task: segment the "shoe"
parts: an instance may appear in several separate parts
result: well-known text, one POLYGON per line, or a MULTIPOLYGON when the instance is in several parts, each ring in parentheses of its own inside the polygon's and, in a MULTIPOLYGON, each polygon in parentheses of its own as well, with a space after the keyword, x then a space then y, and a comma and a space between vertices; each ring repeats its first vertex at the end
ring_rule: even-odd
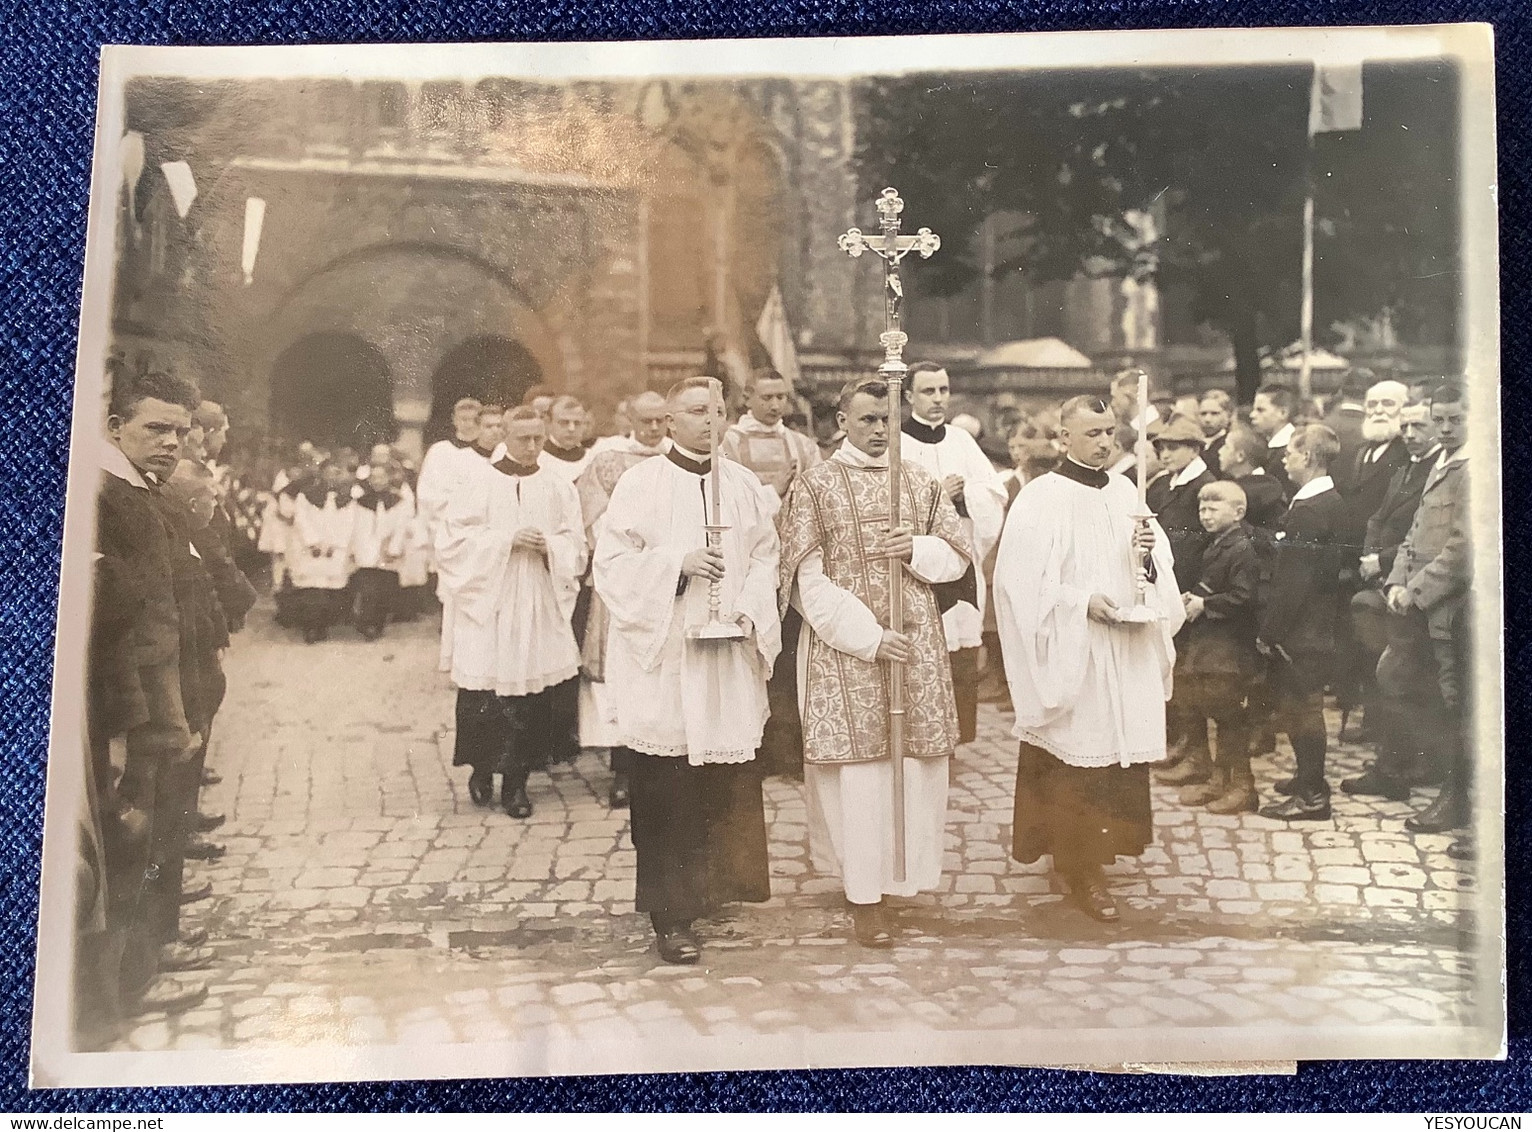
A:
POLYGON ((1291 794, 1286 800, 1269 805, 1259 810, 1260 816, 1277 820, 1292 821, 1326 821, 1331 819, 1331 807, 1329 793, 1324 793, 1306 797, 1296 793, 1291 794))
POLYGON ((493 772, 482 772, 476 770, 471 773, 468 783, 468 791, 471 799, 477 806, 486 807, 492 804, 493 794, 493 772))
POLYGON ((1476 859, 1476 851, 1471 839, 1465 836, 1459 836, 1445 851, 1449 858, 1459 861, 1472 861, 1476 859))
POLYGON ((858 943, 865 947, 877 949, 891 948, 895 940, 889 931, 882 903, 876 904, 852 904, 853 929, 854 935, 858 943))
POLYGON ((209 769, 205 769, 202 775, 201 783, 205 786, 215 786, 221 783, 223 780, 222 776, 215 771, 209 769))
POLYGON ((533 806, 527 794, 524 785, 508 791, 502 788, 502 804, 507 815, 513 818, 522 819, 530 817, 533 812, 533 806))
POLYGON ((194 833, 210 833, 226 823, 226 814, 214 814, 198 813, 192 824, 194 833))
POLYGON ((1341 790, 1349 795, 1382 797, 1391 801, 1407 801, 1410 796, 1410 788, 1404 782, 1378 773, 1376 765, 1366 771, 1359 777, 1344 779, 1340 785, 1341 790))
POLYGON ((1295 779, 1290 777, 1276 781, 1272 787, 1273 791, 1278 794, 1287 797, 1293 796, 1295 789, 1295 779))
POLYGON ((1415 833, 1440 833, 1462 828, 1466 823, 1466 808, 1451 778, 1442 786, 1436 799, 1424 809, 1404 821, 1405 830, 1415 833))
POLYGON ((624 773, 619 773, 614 776, 609 792, 608 801, 610 809, 624 809, 629 807, 630 799, 628 776, 624 773))
POLYGON ((226 846, 221 843, 210 841, 200 836, 189 837, 184 853, 187 859, 210 861, 222 858, 226 852, 226 846))
POLYGON ((163 972, 174 972, 204 969, 210 966, 215 958, 211 949, 206 947, 191 947, 179 942, 162 945, 159 955, 159 969, 163 972))
POLYGON ((159 1011, 171 1014, 181 1013, 191 1009, 205 1001, 208 993, 207 983, 203 980, 167 975, 158 976, 132 1008, 133 1013, 147 1013, 159 1011))
POLYGON ((1200 751, 1192 754, 1168 769, 1155 772, 1154 777, 1157 782, 1163 785, 1182 786, 1207 783, 1212 775, 1212 767, 1206 755, 1200 751))
POLYGON ((211 882, 205 882, 196 888, 182 891, 180 895, 180 903, 184 905, 201 901, 210 898, 214 892, 211 882))
POLYGON ((1259 801, 1252 777, 1247 773, 1242 777, 1236 775, 1220 796, 1207 803, 1206 809, 1211 813, 1225 815, 1244 813, 1256 813, 1259 807, 1259 801))
POLYGON ((1190 807, 1207 805, 1224 794, 1226 790, 1226 786, 1223 775, 1216 772, 1206 782, 1183 787, 1179 793, 1179 801, 1182 806, 1190 807))
POLYGON ((184 946, 193 948, 200 947, 206 944, 209 938, 207 927, 199 927, 194 929, 184 929, 179 933, 177 942, 184 946))
POLYGON ((1090 876, 1070 878, 1068 882, 1072 902, 1091 918, 1104 923, 1117 923, 1120 919, 1120 912, 1111 894, 1104 876, 1097 873, 1090 876))
POLYGON ((659 953, 663 961, 669 964, 684 965, 692 965, 699 961, 701 953, 700 946, 689 924, 657 932, 657 944, 659 953))
POLYGON ((1343 726, 1337 737, 1339 742, 1345 744, 1364 745, 1372 741, 1372 735, 1364 723, 1343 726))

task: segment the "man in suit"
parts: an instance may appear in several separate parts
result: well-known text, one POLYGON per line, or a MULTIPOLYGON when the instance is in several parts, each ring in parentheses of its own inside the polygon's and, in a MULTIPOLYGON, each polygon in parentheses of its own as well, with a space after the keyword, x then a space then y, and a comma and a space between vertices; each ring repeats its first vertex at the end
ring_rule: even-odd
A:
POLYGON ((1259 464, 1282 485, 1285 498, 1290 499, 1296 489, 1285 472, 1284 455, 1294 431, 1292 420, 1295 404, 1294 392, 1285 385, 1269 383, 1257 390, 1249 416, 1250 424, 1258 434, 1265 438, 1267 446, 1259 464))
POLYGON ((1285 469, 1297 490, 1276 538, 1271 580, 1260 622, 1257 649, 1265 658, 1277 729, 1287 734, 1295 755, 1295 776, 1275 786, 1287 798, 1262 808, 1261 816, 1282 820, 1329 820, 1330 792, 1324 769, 1328 746, 1322 696, 1333 662, 1342 565, 1345 504, 1335 489, 1328 468, 1339 452, 1339 440, 1327 426, 1315 424, 1293 430, 1284 455, 1285 469))
POLYGON ((1335 432, 1341 444, 1341 451, 1337 462, 1335 479, 1338 490, 1345 494, 1343 476, 1357 450, 1365 446, 1364 426, 1367 415, 1365 396, 1375 379, 1371 371, 1363 369, 1349 371, 1328 407, 1323 422, 1335 432))
MULTIPOLYGON (((1471 618, 1472 552, 1466 436, 1466 395, 1461 385, 1446 383, 1433 391, 1430 411, 1441 449, 1423 485, 1419 507, 1387 577, 1385 596, 1396 633, 1378 664, 1378 681, 1395 739, 1411 733, 1440 754, 1447 775, 1435 802, 1404 823, 1411 832, 1439 832, 1462 828, 1468 822, 1471 762, 1464 737, 1471 724, 1471 618)), ((1465 841, 1455 847, 1460 854, 1469 852, 1465 841)))
POLYGON ((1234 405, 1230 394, 1221 389, 1213 389, 1203 394, 1198 403, 1197 415, 1204 437, 1203 459, 1215 479, 1221 477, 1220 450, 1234 420, 1234 405))
MULTIPOLYGON (((1383 590, 1384 580, 1391 573, 1398 550, 1408 534, 1420 501, 1422 490, 1440 452, 1428 404, 1407 405, 1401 412, 1401 438, 1409 453, 1408 461, 1394 473, 1383 501, 1368 523, 1358 574, 1364 587, 1351 598, 1352 619, 1365 670, 1373 674, 1396 625, 1402 628, 1406 622, 1388 613, 1383 590)), ((1350 794, 1380 796, 1398 801, 1407 800, 1412 779, 1416 777, 1407 763, 1420 744, 1399 733, 1399 729, 1373 726, 1379 738, 1375 763, 1359 777, 1342 781, 1341 789, 1350 794)), ((1376 680, 1372 680, 1366 706, 1369 715, 1381 719, 1376 680)))
POLYGON ((1238 484, 1244 492, 1247 500, 1246 521, 1254 527, 1270 532, 1278 526, 1286 513, 1287 503, 1281 484, 1260 465, 1267 451, 1266 441, 1248 428, 1236 425, 1230 429, 1220 449, 1219 458, 1222 478, 1238 484))
MULTIPOLYGON (((1397 381, 1381 381, 1369 386, 1363 398, 1363 416, 1356 442, 1348 449, 1343 438, 1342 451, 1333 479, 1347 506, 1347 525, 1343 538, 1359 560, 1369 518, 1378 510, 1395 471, 1409 460, 1408 450, 1400 437, 1400 413, 1407 398, 1407 388, 1397 381)), ((1370 737, 1354 716, 1357 708, 1367 699, 1373 682, 1350 618, 1350 597, 1362 584, 1353 560, 1342 577, 1347 592, 1342 601, 1334 690, 1342 713, 1341 741, 1358 743, 1370 737)))

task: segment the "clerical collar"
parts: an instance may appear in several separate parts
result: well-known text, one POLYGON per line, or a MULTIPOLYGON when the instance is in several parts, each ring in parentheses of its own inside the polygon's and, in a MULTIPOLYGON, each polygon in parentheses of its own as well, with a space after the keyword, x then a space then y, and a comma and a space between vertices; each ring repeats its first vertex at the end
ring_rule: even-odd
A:
POLYGON ((523 477, 535 474, 539 469, 535 463, 528 465, 520 463, 505 455, 492 465, 494 469, 506 475, 523 477))
POLYGON ((587 448, 578 445, 567 449, 550 443, 545 444, 543 451, 552 457, 567 462, 577 462, 587 456, 587 448))
POLYGON ((902 429, 904 433, 914 439, 923 443, 936 444, 942 441, 946 433, 946 423, 931 424, 913 415, 903 423, 902 429))
POLYGON ((450 442, 453 446, 461 449, 475 447, 475 442, 472 440, 465 440, 453 435, 450 439, 450 442))
POLYGON ((674 464, 683 470, 696 475, 706 474, 711 468, 711 458, 705 455, 694 453, 673 442, 665 456, 674 464))
POLYGON ((476 441, 472 445, 474 451, 488 460, 494 461, 494 455, 498 448, 489 450, 484 449, 478 445, 476 441))
POLYGON ((1067 456, 1053 472, 1078 483, 1097 489, 1104 488, 1111 481, 1108 472, 1102 469, 1088 467, 1067 456))

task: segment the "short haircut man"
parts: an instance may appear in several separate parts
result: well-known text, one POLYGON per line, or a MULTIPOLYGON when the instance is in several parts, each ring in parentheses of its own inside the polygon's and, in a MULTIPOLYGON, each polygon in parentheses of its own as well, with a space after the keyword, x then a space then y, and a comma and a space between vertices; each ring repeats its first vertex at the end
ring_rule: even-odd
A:
POLYGON ((1292 389, 1284 384, 1274 383, 1268 383, 1262 385, 1257 391, 1256 396, 1266 398, 1272 406, 1291 420, 1296 401, 1296 397, 1292 389))
POLYGON ((1199 500, 1216 500, 1236 504, 1243 508, 1247 506, 1247 497, 1243 487, 1231 481, 1221 480, 1205 484, 1200 490, 1198 496, 1199 500))
POLYGON ((1327 426, 1320 424, 1311 424, 1295 429, 1288 447, 1305 454, 1313 466, 1319 469, 1328 470, 1340 453, 1340 442, 1334 431, 1327 426))
POLYGON ((885 381, 877 378, 855 378, 843 385, 837 400, 837 410, 843 413, 849 411, 852 402, 857 395, 864 395, 887 401, 889 388, 885 381))
POLYGON ((153 399, 182 407, 190 414, 196 412, 203 400, 195 382, 164 371, 149 371, 127 382, 114 382, 109 405, 109 415, 129 421, 142 401, 153 399))

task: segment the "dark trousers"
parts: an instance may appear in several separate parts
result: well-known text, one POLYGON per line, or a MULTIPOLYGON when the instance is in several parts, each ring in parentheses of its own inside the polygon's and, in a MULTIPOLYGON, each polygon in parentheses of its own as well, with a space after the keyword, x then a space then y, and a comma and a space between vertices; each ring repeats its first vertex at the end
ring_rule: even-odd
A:
POLYGON ((790 607, 782 619, 782 650, 777 659, 767 686, 769 713, 763 734, 760 755, 763 773, 789 776, 801 780, 803 776, 803 734, 797 694, 797 648, 802 619, 797 611, 790 607))
POLYGON ((399 594, 399 577, 396 571, 377 568, 361 568, 356 571, 353 581, 356 593, 355 624, 358 632, 371 640, 381 635, 394 614, 399 594))
POLYGON ((1324 690, 1331 663, 1330 654, 1296 653, 1290 663, 1274 653, 1268 660, 1267 685, 1276 729, 1287 734, 1295 756, 1294 794, 1307 799, 1329 793, 1329 787, 1325 775, 1327 736, 1324 714, 1324 690))
POLYGON ((1201 754, 1211 756, 1207 723, 1211 720, 1217 727, 1216 763, 1222 770, 1248 772, 1250 759, 1250 727, 1246 702, 1249 679, 1233 673, 1179 673, 1175 675, 1174 694, 1168 709, 1180 722, 1189 754, 1201 754))
POLYGON ((110 917, 122 937, 121 990, 125 1002, 138 998, 157 974, 159 945, 166 942, 165 927, 178 921, 180 890, 168 891, 163 872, 178 862, 184 850, 184 834, 176 813, 196 753, 183 715, 179 666, 159 665, 140 669, 140 683, 147 701, 151 721, 126 733, 126 764, 117 788, 117 821, 108 842, 110 917))
POLYGON ((769 876, 760 769, 753 764, 691 766, 685 757, 659 757, 631 751, 630 807, 631 833, 637 856, 635 910, 649 913, 658 931, 687 924, 724 903, 739 901, 761 902, 769 898, 769 876))
POLYGON ((1403 777, 1410 756, 1420 751, 1441 770, 1461 774, 1467 772, 1463 729, 1471 714, 1465 710, 1465 694, 1471 684, 1466 616, 1458 616, 1450 633, 1432 636, 1425 612, 1412 608, 1404 616, 1390 615, 1388 644, 1377 664, 1376 674, 1379 691, 1379 772, 1403 777))
POLYGON ((949 653, 950 664, 959 729, 959 745, 973 742, 977 734, 977 717, 979 670, 979 648, 964 648, 949 653))

